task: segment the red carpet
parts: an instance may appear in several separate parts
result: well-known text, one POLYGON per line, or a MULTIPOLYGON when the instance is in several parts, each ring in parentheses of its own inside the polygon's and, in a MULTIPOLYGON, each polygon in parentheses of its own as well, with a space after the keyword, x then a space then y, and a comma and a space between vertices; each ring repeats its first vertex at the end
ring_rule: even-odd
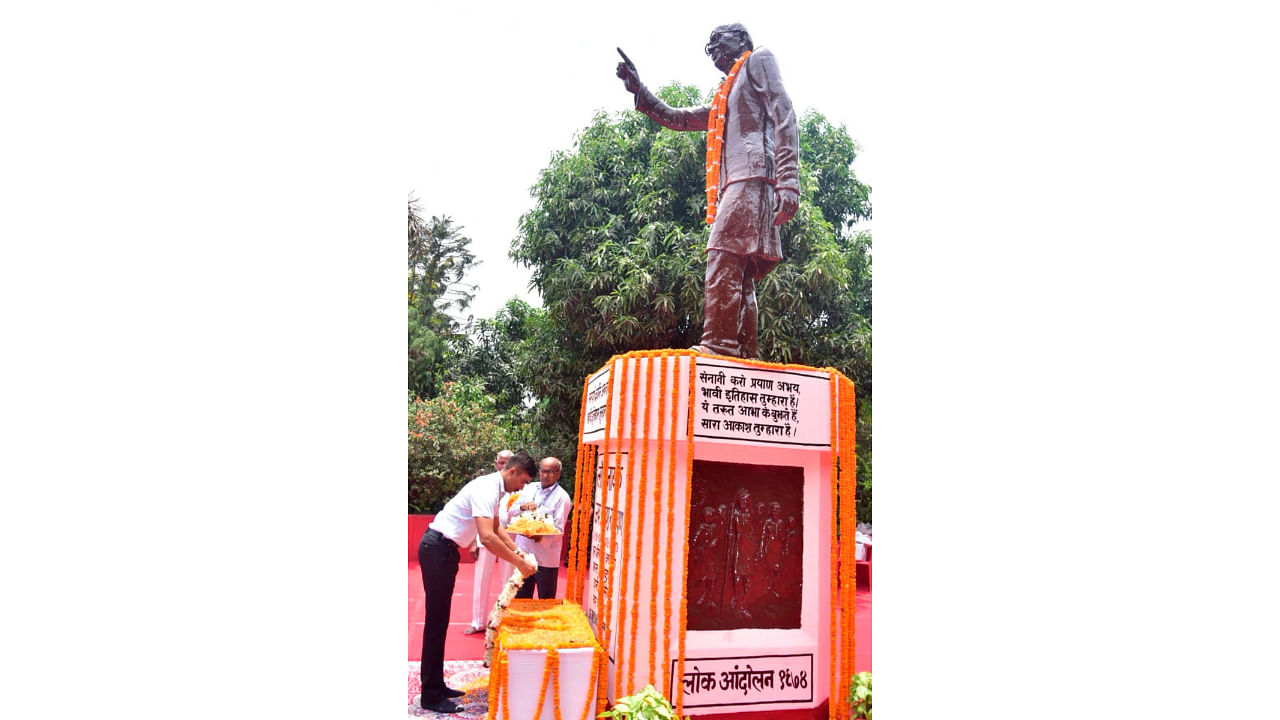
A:
MULTIPOLYGON (((445 660, 481 660, 484 654, 484 633, 466 636, 461 632, 470 622, 474 563, 462 563, 459 567, 451 609, 445 652, 445 660)), ((424 615, 424 596, 420 569, 415 559, 408 562, 408 661, 418 661, 421 657, 422 626, 424 615)), ((869 588, 858 587, 856 598, 856 636, 855 671, 872 671, 871 623, 872 619, 872 594, 869 588)), ((561 567, 557 597, 563 597, 566 585, 567 568, 561 567)), ((501 589, 502 583, 495 578, 491 585, 490 607, 501 589)))

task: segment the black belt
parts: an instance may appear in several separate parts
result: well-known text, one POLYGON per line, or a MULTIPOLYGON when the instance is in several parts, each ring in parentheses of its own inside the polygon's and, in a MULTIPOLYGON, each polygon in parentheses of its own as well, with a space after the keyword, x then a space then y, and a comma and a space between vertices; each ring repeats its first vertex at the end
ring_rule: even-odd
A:
POLYGON ((438 531, 429 527, 424 536, 433 536, 437 538, 441 538, 447 540, 453 544, 457 545, 457 543, 449 538, 448 538, 438 531))

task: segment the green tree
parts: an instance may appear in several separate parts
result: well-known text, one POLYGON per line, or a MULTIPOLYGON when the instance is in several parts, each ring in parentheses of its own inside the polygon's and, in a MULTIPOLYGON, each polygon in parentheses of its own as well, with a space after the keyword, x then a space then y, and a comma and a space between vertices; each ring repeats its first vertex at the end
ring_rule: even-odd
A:
MULTIPOLYGON (((541 293, 548 318, 522 355, 523 371, 533 395, 543 400, 539 416, 550 435, 575 440, 583 379, 616 353, 639 349, 690 347, 701 335, 707 225, 703 222, 705 134, 667 131, 637 111, 609 115, 601 112, 577 135, 574 150, 555 154, 532 188, 535 207, 522 218, 511 256, 532 270, 532 283, 541 293)), ((835 367, 855 381, 859 394, 859 449, 867 467, 860 502, 860 520, 870 521, 871 281, 871 233, 857 229, 857 220, 871 218, 870 189, 858 181, 851 168, 858 148, 843 127, 832 126, 822 115, 810 111, 801 120, 801 207, 782 232, 785 261, 760 283, 760 350, 763 360, 835 367)), ((674 84, 658 91, 665 101, 676 106, 696 105, 702 100, 694 87, 674 84)))
POLYGON ((419 397, 430 398, 437 394, 451 358, 452 347, 465 337, 450 313, 465 310, 474 298, 474 287, 463 284, 462 279, 475 260, 468 247, 472 239, 464 236, 449 217, 434 217, 425 221, 416 199, 409 198, 408 207, 408 386, 419 397))
POLYGON ((437 397, 422 399, 410 392, 408 406, 408 513, 435 514, 467 482, 483 472, 491 471, 495 449, 501 449, 506 439, 497 418, 493 401, 477 382, 444 382, 437 397))

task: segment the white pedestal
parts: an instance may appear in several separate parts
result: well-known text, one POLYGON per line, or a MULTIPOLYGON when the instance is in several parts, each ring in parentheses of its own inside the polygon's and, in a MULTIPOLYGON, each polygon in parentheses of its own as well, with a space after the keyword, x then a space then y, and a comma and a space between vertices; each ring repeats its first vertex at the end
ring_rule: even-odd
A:
MULTIPOLYGON (((854 418, 840 403, 851 398, 852 386, 839 373, 796 366, 770 366, 678 350, 617 356, 587 381, 581 451, 596 464, 590 555, 570 583, 609 658, 608 695, 611 702, 653 683, 687 715, 816 708, 829 698, 832 664, 840 659, 842 633, 852 633, 851 617, 834 617, 832 549, 834 518, 833 458, 841 456, 841 481, 853 482, 851 436, 839 429, 854 418), (779 522, 759 498, 795 509, 787 555, 762 549, 758 554, 799 564, 793 571, 801 586, 793 615, 774 621, 777 626, 681 631, 696 601, 700 619, 724 616, 751 625, 726 607, 751 592, 734 593, 735 567, 750 571, 743 538, 732 551, 707 540, 715 527, 724 538, 778 537, 779 522), (752 482, 741 515, 717 507, 715 493, 730 490, 735 466, 752 482), (712 508, 704 529, 689 515, 696 500, 703 513, 712 508), (833 454, 832 437, 847 446, 833 454), (773 523, 769 532, 760 529, 766 518, 773 523), (721 609, 708 612, 707 597, 721 609), (697 585, 692 599, 684 591, 697 585)), ((780 574, 776 571, 753 590, 770 583, 776 593, 780 574)), ((853 543, 852 522, 848 523, 848 542, 853 543)))

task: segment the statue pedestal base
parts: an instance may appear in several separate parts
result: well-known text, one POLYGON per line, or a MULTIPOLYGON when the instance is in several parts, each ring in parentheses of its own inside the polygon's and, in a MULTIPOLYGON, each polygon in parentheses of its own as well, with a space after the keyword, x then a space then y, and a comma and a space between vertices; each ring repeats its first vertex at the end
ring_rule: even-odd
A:
POLYGON ((793 710, 807 716, 827 703, 834 674, 852 658, 852 555, 832 546, 836 528, 844 523, 852 549, 853 411, 851 383, 836 371, 742 361, 683 350, 618 355, 586 381, 576 507, 592 507, 591 519, 578 514, 576 553, 570 553, 570 598, 580 600, 598 640, 608 651, 608 696, 611 702, 653 683, 684 713, 698 715, 793 710))

